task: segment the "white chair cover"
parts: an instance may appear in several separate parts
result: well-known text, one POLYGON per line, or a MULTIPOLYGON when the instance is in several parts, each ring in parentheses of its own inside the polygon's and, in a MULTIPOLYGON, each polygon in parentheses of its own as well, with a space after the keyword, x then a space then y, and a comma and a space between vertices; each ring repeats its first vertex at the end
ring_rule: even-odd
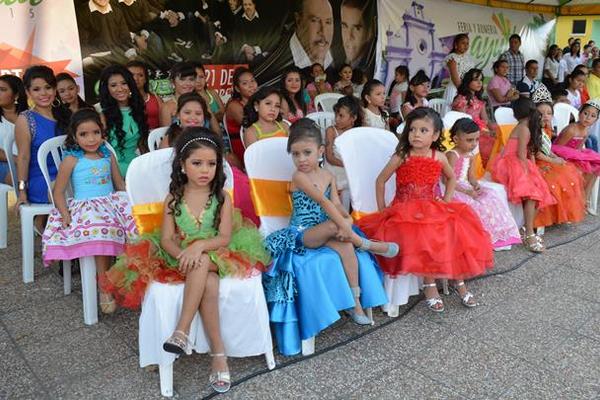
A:
POLYGON ((515 124, 518 122, 514 116, 514 113, 511 107, 499 107, 494 111, 494 116, 497 124, 502 125, 515 124))
MULTIPOLYGON (((270 369, 274 367, 271 336, 268 314, 262 286, 261 275, 246 279, 226 278, 220 279, 219 296, 219 305, 221 332, 225 347, 225 352, 228 356, 243 357, 266 354, 270 369)), ((183 284, 166 284, 154 282, 149 287, 144 297, 139 323, 139 341, 140 367, 155 364, 163 366, 172 364, 177 356, 163 351, 162 346, 164 342, 173 332, 180 314, 183 298, 183 284)), ((164 201, 168 192, 173 154, 173 148, 167 148, 148 153, 134 159, 129 167, 126 179, 128 192, 133 205, 164 201)), ((198 313, 192 324, 189 336, 194 351, 201 353, 209 351, 209 345, 198 313)), ((224 168, 227 176, 226 189, 233 190, 233 178, 230 165, 226 164, 224 168)))
MULTIPOLYGON (((261 179, 286 182, 290 182, 292 176, 295 171, 295 167, 290 156, 287 152, 287 138, 278 138, 265 139, 254 143, 247 148, 244 154, 244 160, 249 179, 261 179)), ((260 216, 261 223, 260 230, 265 237, 269 234, 279 229, 287 227, 289 222, 289 216, 260 216)))
MULTIPOLYGON (((391 132, 381 129, 362 127, 349 130, 336 139, 336 144, 345 166, 348 178, 351 195, 352 206, 355 212, 362 213, 372 213, 377 211, 375 191, 375 182, 377 177, 392 156, 398 143, 398 139, 391 132)), ((408 275, 394 278, 384 275, 384 284, 389 303, 383 310, 389 311, 399 305, 406 304, 410 296, 418 294, 422 281, 419 277, 408 275)), ((385 185, 385 196, 386 204, 390 203, 395 194, 395 173, 385 185)))
POLYGON ((345 97, 341 94, 337 93, 324 93, 316 96, 314 100, 315 107, 317 111, 333 112, 333 107, 337 102, 339 98, 345 97))
POLYGON ((554 116, 553 117, 553 122, 559 134, 570 122, 571 115, 575 119, 573 120, 578 121, 579 117, 579 112, 576 108, 569 104, 563 103, 556 103, 553 107, 554 116))
POLYGON ((170 127, 161 127, 153 129, 149 134, 148 139, 148 145, 149 151, 154 151, 158 149, 162 140, 169 128, 170 127))
POLYGON ((455 122, 459 119, 463 118, 467 118, 472 119, 472 116, 469 114, 456 111, 448 111, 442 118, 444 126, 444 129, 449 130, 451 129, 455 122))

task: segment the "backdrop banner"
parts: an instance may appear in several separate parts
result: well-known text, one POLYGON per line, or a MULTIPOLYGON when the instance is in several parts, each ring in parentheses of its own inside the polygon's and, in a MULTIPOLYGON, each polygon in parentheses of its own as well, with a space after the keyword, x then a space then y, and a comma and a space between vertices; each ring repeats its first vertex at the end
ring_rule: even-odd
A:
POLYGON ((411 77, 422 69, 432 80, 432 88, 443 86, 449 75, 442 62, 451 50, 454 36, 460 33, 468 33, 470 40, 469 54, 477 61, 477 68, 482 69, 487 80, 492 76, 491 66, 501 53, 507 50, 509 36, 514 33, 520 34, 522 38, 521 51, 524 55, 525 60, 536 59, 540 62, 540 75, 542 69, 547 40, 554 27, 556 21, 553 15, 534 14, 528 12, 493 8, 442 0, 378 0, 379 30, 380 34, 377 46, 377 77, 389 86, 394 78, 394 68, 399 65, 408 65, 411 77))
POLYGON ((176 61, 194 61, 207 65, 209 72, 209 87, 219 90, 222 95, 230 94, 232 85, 232 71, 239 65, 248 65, 254 72, 260 85, 277 83, 284 68, 294 64, 304 69, 316 62, 323 64, 329 75, 333 75, 339 66, 346 62, 373 74, 377 37, 376 0, 251 0, 247 1, 235 0, 115 0, 75 0, 85 76, 86 100, 96 101, 95 91, 100 72, 106 66, 113 63, 124 63, 134 59, 146 62, 151 67, 151 87, 160 95, 168 95, 171 89, 168 83, 168 71, 176 61))
POLYGON ((82 65, 74 6, 72 0, 5 0, 0 2, 0 26, 4 27, 0 36, 0 74, 12 74, 22 77, 25 69, 31 65, 40 64, 48 65, 56 73, 67 72, 74 76, 77 82, 83 87, 82 75, 82 65))

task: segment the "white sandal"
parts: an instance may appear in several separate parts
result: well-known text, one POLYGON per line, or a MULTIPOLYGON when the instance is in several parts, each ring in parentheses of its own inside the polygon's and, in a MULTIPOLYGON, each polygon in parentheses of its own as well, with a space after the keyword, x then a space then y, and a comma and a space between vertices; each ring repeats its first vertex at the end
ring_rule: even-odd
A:
MULTIPOLYGON (((225 393, 230 390, 231 384, 231 378, 230 373, 227 369, 227 371, 222 371, 212 372, 209 377, 209 383, 212 389, 219 393, 225 393)), ((225 353, 216 353, 214 354, 210 354, 211 357, 226 357, 225 353)))
MULTIPOLYGON (((439 313, 443 312, 445 309, 445 307, 442 299, 438 296, 438 297, 429 298, 425 298, 427 306, 430 310, 434 312, 439 313)), ((437 285, 434 281, 434 283, 427 284, 423 284, 423 288, 434 287, 438 288, 437 287, 437 285)))
POLYGON ((461 295, 458 290, 458 287, 463 286, 465 286, 464 280, 452 286, 453 291, 457 294, 457 296, 461 299, 462 305, 468 308, 472 308, 475 307, 479 305, 480 304, 475 301, 470 301, 474 299, 474 295, 470 292, 467 290, 464 295, 461 295))

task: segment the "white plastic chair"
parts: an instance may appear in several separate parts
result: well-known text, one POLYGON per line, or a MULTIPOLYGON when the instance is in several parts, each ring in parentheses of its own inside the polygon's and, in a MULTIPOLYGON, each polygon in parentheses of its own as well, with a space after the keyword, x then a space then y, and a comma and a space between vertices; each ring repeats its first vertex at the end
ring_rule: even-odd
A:
POLYGON ((148 139, 148 145, 149 151, 153 151, 159 149, 162 140, 169 128, 170 127, 161 127, 153 129, 149 134, 148 139))
POLYGON ((337 102, 340 98, 345 97, 341 94, 337 93, 324 93, 316 96, 314 100, 315 108, 318 111, 333 112, 333 107, 337 102))
MULTIPOLYGON (((14 186, 9 185, 2 182, 0 184, 0 249, 4 249, 7 247, 8 231, 8 193, 15 190, 14 186)), ((13 156, 14 134, 14 128, 4 133, 3 137, 0 140, 0 149, 3 150, 6 155, 9 168, 9 173, 13 183, 17 182, 15 165, 13 156)))
POLYGON ((569 125, 571 116, 574 118, 574 121, 578 121, 579 117, 579 112, 576 108, 569 104, 563 103, 556 103, 553 107, 553 124, 556 128, 559 134, 565 127, 569 125))
POLYGON ((444 126, 444 129, 449 130, 451 129, 455 122, 459 119, 463 118, 467 118, 472 119, 472 116, 466 113, 455 111, 448 111, 442 118, 444 126))
MULTIPOLYGON (((91 325, 98 323, 96 268, 94 256, 79 257, 82 288, 82 300, 83 304, 84 324, 91 325)), ((55 165, 58 169, 62 160, 62 155, 61 148, 67 136, 63 135, 46 140, 40 147, 38 151, 38 163, 45 180, 48 188, 52 188, 52 182, 49 175, 46 160, 50 154, 55 165)), ((71 260, 63 260, 64 295, 71 294, 71 260)), ((52 191, 49 190, 49 198, 52 203, 51 207, 55 207, 52 191)), ((105 142, 106 145, 116 158, 115 151, 109 143, 105 142)), ((66 192, 71 193, 72 189, 68 187, 66 192)))
POLYGON ((399 135, 401 135, 403 132, 406 124, 405 122, 401 122, 396 129, 396 133, 399 135))
POLYGON ((443 119, 447 109, 447 105, 444 99, 438 98, 433 98, 435 99, 428 100, 428 106, 438 112, 443 119))
MULTIPOLYGON (((219 305, 221 332, 227 357, 245 357, 265 354, 268 368, 273 369, 275 365, 267 308, 260 274, 247 279, 226 278, 220 279, 219 296, 219 305)), ((174 331, 180 314, 183 300, 184 284, 166 284, 154 282, 148 288, 143 301, 139 324, 139 343, 140 367, 151 365, 159 365, 161 395, 169 397, 173 396, 173 366, 176 356, 163 350, 162 346, 164 342, 174 331)), ((173 148, 167 148, 145 154, 133 160, 129 167, 126 179, 127 189, 132 205, 163 202, 168 192, 172 167, 173 148)), ((209 352, 209 344, 204 332, 198 313, 193 321, 188 337, 194 351, 201 353, 209 352)), ((227 179, 224 188, 230 192, 233 188, 233 174, 230 166, 225 162, 224 167, 227 179)))
MULTIPOLYGON (((375 189, 375 180, 392 155, 398 143, 398 139, 389 131, 373 128, 362 127, 351 129, 335 140, 346 169, 351 195, 352 207, 355 213, 362 214, 377 212, 375 189)), ((406 275, 394 278, 384 274, 384 287, 389 300, 388 304, 383 307, 390 317, 395 317, 399 316, 399 306, 407 303, 410 296, 418 294, 422 281, 419 277, 412 275, 406 275)), ((385 185, 385 196, 386 204, 390 203, 395 194, 395 173, 385 185)))
POLYGON ((328 127, 334 125, 335 114, 332 112, 315 112, 307 114, 306 117, 314 121, 319 127, 321 131, 322 143, 325 144, 326 140, 326 131, 328 127))
POLYGON ((494 112, 495 120, 497 124, 502 125, 516 124, 518 122, 514 116, 514 113, 511 107, 498 107, 494 112))

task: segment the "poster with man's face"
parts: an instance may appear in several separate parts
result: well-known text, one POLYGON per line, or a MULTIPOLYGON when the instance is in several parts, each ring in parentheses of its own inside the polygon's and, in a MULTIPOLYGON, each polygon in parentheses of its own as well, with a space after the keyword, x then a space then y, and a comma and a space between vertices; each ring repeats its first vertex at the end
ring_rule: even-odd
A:
MULTIPOLYGON (((362 70, 370 76, 373 72, 377 34, 377 9, 375 0, 136 0, 74 0, 76 5, 87 97, 95 97, 94 88, 101 70, 107 65, 137 60, 147 63, 151 70, 151 80, 159 81, 168 79, 168 71, 177 61, 194 61, 208 66, 208 73, 227 74, 209 79, 217 89, 229 90, 231 84, 231 73, 236 65, 247 65, 254 71, 260 84, 275 84, 286 66, 295 65, 304 69, 317 62, 337 78, 336 70, 345 63, 362 70)), ((158 85, 159 92, 167 90, 170 85, 158 85)))

